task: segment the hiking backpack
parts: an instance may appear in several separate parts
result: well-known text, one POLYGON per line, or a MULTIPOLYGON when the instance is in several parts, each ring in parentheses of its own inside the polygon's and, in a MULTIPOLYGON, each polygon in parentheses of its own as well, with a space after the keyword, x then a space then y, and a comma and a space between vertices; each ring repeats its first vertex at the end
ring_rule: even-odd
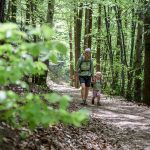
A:
MULTIPOLYGON (((84 61, 83 58, 83 56, 81 56, 81 61, 79 67, 81 71, 81 66, 84 61)), ((92 61, 90 58, 90 69, 88 71, 92 70, 91 69, 92 61)))

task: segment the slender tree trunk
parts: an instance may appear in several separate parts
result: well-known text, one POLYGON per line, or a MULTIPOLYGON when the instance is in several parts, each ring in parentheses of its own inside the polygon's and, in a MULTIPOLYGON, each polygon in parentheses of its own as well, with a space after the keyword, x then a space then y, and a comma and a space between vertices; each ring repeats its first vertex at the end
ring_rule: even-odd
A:
POLYGON ((88 47, 91 48, 91 44, 92 40, 91 36, 92 28, 92 3, 87 5, 89 6, 85 8, 85 27, 84 42, 84 49, 88 47))
POLYGON ((13 1, 9 0, 8 5, 7 14, 6 15, 7 21, 10 21, 11 19, 11 12, 12 6, 12 2, 13 1))
POLYGON ((122 26, 121 13, 121 9, 117 6, 114 7, 114 9, 116 14, 117 24, 118 30, 119 42, 118 40, 120 47, 121 55, 120 59, 121 58, 122 69, 121 74, 121 95, 123 95, 124 97, 125 91, 125 73, 124 68, 125 64, 127 67, 127 63, 125 49, 125 44, 123 30, 122 26))
POLYGON ((11 21, 15 23, 16 23, 16 19, 17 7, 17 1, 16 0, 12 0, 12 3, 11 8, 12 6, 11 12, 12 10, 11 21))
MULTIPOLYGON (((136 28, 135 15, 135 10, 133 7, 132 12, 132 16, 131 31, 131 46, 130 57, 130 61, 129 68, 127 72, 128 77, 127 90, 126 97, 129 101, 130 100, 133 98, 132 95, 133 92, 132 91, 133 77, 133 55, 135 47, 135 32, 136 28)), ((133 1, 134 3, 134 0, 133 1)))
POLYGON ((4 0, 0 0, 0 22, 3 23, 5 18, 5 14, 4 13, 5 9, 5 5, 6 1, 4 0))
POLYGON ((134 88, 134 100, 138 102, 142 101, 141 100, 141 96, 142 90, 141 92, 142 87, 142 84, 141 77, 140 77, 142 73, 142 59, 143 43, 143 24, 141 24, 141 22, 143 19, 143 14, 141 11, 138 16, 138 20, 137 35, 136 43, 135 48, 135 56, 134 67, 135 73, 134 88))
POLYGON ((92 3, 90 4, 89 13, 89 26, 88 31, 89 35, 88 38, 89 36, 88 41, 88 47, 91 48, 92 42, 92 35, 91 37, 92 29, 92 12, 93 14, 92 7, 92 3))
MULTIPOLYGON (((54 9, 55 1, 54 0, 49 0, 48 3, 47 19, 47 22, 50 26, 51 28, 53 24, 53 22, 54 9)), ((47 83, 47 78, 48 70, 46 70, 43 75, 39 76, 38 80, 38 84, 40 84, 46 86, 47 86, 46 81, 47 83)), ((47 59, 44 63, 48 66, 49 65, 49 61, 47 59)))
POLYGON ((100 33, 102 24, 101 17, 101 5, 99 4, 98 8, 99 14, 97 23, 98 27, 98 31, 97 42, 96 58, 96 71, 100 71, 101 70, 100 67, 100 58, 101 44, 101 38, 100 40, 101 36, 100 38, 101 33, 100 35, 101 31, 100 33))
POLYGON ((84 33, 85 31, 84 36, 84 48, 83 49, 87 48, 88 46, 88 36, 89 22, 89 13, 88 15, 89 11, 89 8, 86 7, 85 10, 85 28, 83 29, 85 29, 84 33))
POLYGON ((114 68, 113 63, 114 65, 113 59, 115 58, 113 58, 112 43, 111 39, 110 26, 110 15, 109 17, 110 12, 110 8, 108 6, 108 11, 106 10, 106 6, 104 6, 104 10, 105 20, 106 29, 107 33, 107 37, 108 49, 110 64, 111 71, 112 77, 112 84, 111 85, 113 90, 114 88, 114 84, 115 86, 114 79, 114 68))
MULTIPOLYGON (((120 94, 120 84, 118 83, 120 83, 118 79, 119 79, 120 72, 119 72, 117 67, 113 68, 115 69, 114 72, 114 89, 116 93, 117 91, 117 94, 120 94)), ((117 64, 120 64, 120 59, 121 53, 119 49, 120 45, 120 41, 119 34, 117 31, 116 35, 117 33, 116 38, 117 38, 116 41, 116 46, 117 48, 115 56, 114 55, 117 64)))
POLYGON ((73 36, 72 33, 72 25, 70 21, 69 34, 69 39, 70 53, 70 76, 71 86, 75 86, 73 85, 74 81, 73 70, 73 49, 72 36, 73 36))
MULTIPOLYGON (((79 59, 81 52, 81 44, 80 46, 81 38, 82 22, 82 18, 83 10, 82 5, 83 7, 83 3, 80 3, 80 5, 78 9, 75 5, 74 11, 74 15, 75 13, 74 18, 74 34, 75 50, 75 67, 77 63, 78 58, 79 59)), ((79 86, 79 82, 77 78, 76 77, 75 83, 75 87, 78 88, 79 86)))
POLYGON ((53 22, 54 10, 55 0, 49 0, 48 3, 48 7, 47 18, 47 22, 51 25, 49 26, 53 26, 53 22))
POLYGON ((29 25, 30 23, 31 9, 30 5, 31 1, 32 0, 26 0, 26 23, 25 21, 26 25, 29 25))
MULTIPOLYGON (((31 1, 31 17, 32 25, 35 29, 36 27, 36 16, 37 10, 37 6, 35 2, 31 1)), ((35 43, 37 40, 37 36, 35 34, 33 38, 34 40, 35 43)))
MULTIPOLYGON (((34 29, 35 27, 36 29, 36 20, 37 6, 35 2, 33 1, 31 1, 31 20, 32 22, 31 23, 34 29)), ((43 82, 45 86, 45 81, 40 81, 44 78, 43 77, 39 78, 41 77, 37 75, 33 75, 32 78, 32 83, 37 84, 42 84, 39 82, 43 82)), ((37 37, 35 34, 33 37, 33 42, 37 42, 37 37)), ((38 57, 34 57, 34 61, 38 61, 38 57)))
POLYGON ((145 103, 150 106, 150 31, 149 33, 150 27, 150 3, 149 1, 145 1, 145 12, 146 10, 144 22, 145 28, 145 32, 144 36, 145 42, 145 52, 144 56, 145 54, 144 65, 144 98, 143 96, 144 100, 143 98, 144 103, 145 103))

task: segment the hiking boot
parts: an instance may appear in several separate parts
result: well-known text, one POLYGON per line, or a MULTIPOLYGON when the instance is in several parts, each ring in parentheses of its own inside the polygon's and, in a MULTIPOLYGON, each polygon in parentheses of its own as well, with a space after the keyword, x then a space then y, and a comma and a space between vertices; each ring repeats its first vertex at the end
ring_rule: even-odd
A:
POLYGON ((101 106, 101 103, 99 102, 97 102, 97 106, 101 106))
POLYGON ((83 105, 87 105, 87 104, 86 100, 81 100, 83 101, 79 104, 83 105))

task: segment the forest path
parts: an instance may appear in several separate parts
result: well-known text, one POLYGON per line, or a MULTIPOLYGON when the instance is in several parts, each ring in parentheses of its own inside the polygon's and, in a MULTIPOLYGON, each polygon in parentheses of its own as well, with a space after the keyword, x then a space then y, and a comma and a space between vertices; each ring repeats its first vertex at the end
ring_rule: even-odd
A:
MULTIPOLYGON (((88 104, 89 105, 83 107, 85 108, 91 111, 91 118, 96 121, 92 121, 89 123, 91 123, 93 127, 97 128, 95 132, 96 132, 97 136, 101 136, 103 133, 103 135, 108 142, 112 145, 112 142, 116 147, 116 144, 118 148, 114 147, 115 150, 150 150, 150 108, 140 105, 139 107, 137 104, 130 102, 125 101, 123 98, 119 97, 108 97, 104 95, 101 96, 101 106, 91 105, 91 99, 92 93, 90 90, 89 95, 87 102, 88 104), (96 122, 98 121, 96 120, 103 121, 101 122, 96 122), (98 133, 99 131, 97 130, 102 130, 98 133)), ((71 96, 73 100, 72 104, 71 104, 73 108, 76 108, 76 110, 83 108, 80 104, 81 100, 80 95, 80 90, 73 87, 71 87, 65 84, 59 85, 55 83, 49 83, 49 87, 53 90, 57 92, 62 94, 66 94, 71 96)))

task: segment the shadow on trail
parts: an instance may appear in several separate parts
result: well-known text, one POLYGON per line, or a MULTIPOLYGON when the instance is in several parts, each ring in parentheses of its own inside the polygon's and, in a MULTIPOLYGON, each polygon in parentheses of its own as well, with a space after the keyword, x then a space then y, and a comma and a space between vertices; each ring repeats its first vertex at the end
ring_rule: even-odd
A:
MULTIPOLYGON (((91 105, 91 99, 92 93, 90 90, 89 96, 87 101, 88 105, 84 107, 85 108, 91 111, 91 118, 100 120, 107 124, 105 125, 107 126, 111 126, 108 131, 104 131, 104 133, 107 134, 108 141, 110 139, 112 135, 115 140, 118 136, 121 143, 121 145, 127 145, 121 149, 125 150, 131 149, 134 150, 150 150, 150 110, 148 107, 144 106, 138 106, 137 104, 125 101, 123 98, 117 97, 113 97, 113 99, 108 98, 104 95, 102 95, 101 100, 101 102, 102 106, 91 105)), ((80 109, 83 108, 80 104, 81 99, 80 96, 80 90, 69 86, 65 84, 59 85, 53 83, 50 88, 58 93, 70 95, 73 99, 73 105, 76 109, 80 109)))

